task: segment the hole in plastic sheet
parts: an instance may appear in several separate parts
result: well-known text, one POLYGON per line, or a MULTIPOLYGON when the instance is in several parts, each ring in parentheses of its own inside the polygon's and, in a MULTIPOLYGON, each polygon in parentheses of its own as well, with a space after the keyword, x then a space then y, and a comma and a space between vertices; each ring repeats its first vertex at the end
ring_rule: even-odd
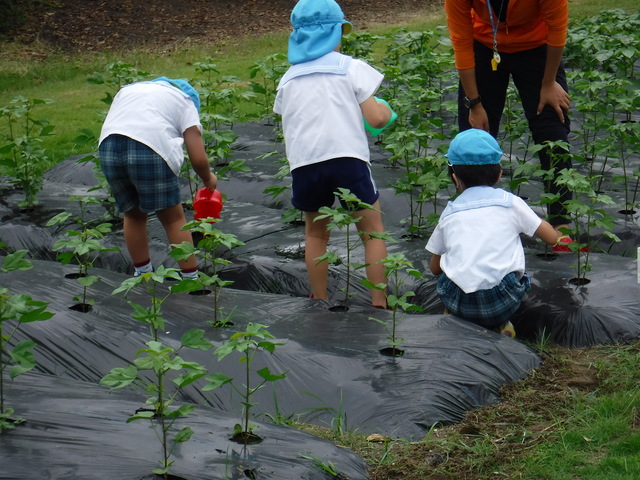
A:
POLYGON ((636 212, 636 210, 632 209, 622 209, 624 210, 619 210, 618 213, 624 215, 634 215, 636 212))
POLYGON ((212 293, 212 291, 208 289, 200 289, 198 290, 189 292, 189 295, 198 296, 204 296, 208 295, 212 293))
POLYGON ((256 473, 254 469, 246 469, 242 472, 245 476, 245 477, 253 480, 258 478, 256 473))
MULTIPOLYGON (((260 443, 263 441, 262 437, 250 432, 241 432, 233 435, 230 439, 232 441, 239 444, 244 445, 251 445, 260 443)), ((248 477, 251 478, 256 478, 254 477, 248 477)), ((247 470, 244 471, 247 472, 247 470)))
POLYGON ((549 261, 550 262, 556 260, 559 256, 559 254, 551 252, 547 252, 549 253, 540 253, 536 254, 537 257, 545 261, 549 261))
POLYGON ((81 278, 86 276, 86 274, 82 273, 74 272, 76 273, 70 273, 65 275, 65 278, 70 279, 76 279, 81 278))
POLYGON ((346 305, 334 305, 336 306, 329 307, 329 311, 334 312, 345 312, 349 311, 349 307, 346 305))
POLYGON ((168 480, 189 480, 184 477, 179 476, 171 474, 167 474, 167 476, 156 474, 151 474, 141 477, 140 476, 140 480, 165 480, 165 478, 168 480))
POLYGON ((405 354, 404 350, 393 347, 386 347, 381 349, 380 348, 380 352, 383 356, 394 357, 401 357, 405 354))
POLYGON ((577 277, 569 280, 569 283, 573 285, 579 286, 583 286, 588 284, 592 281, 590 279, 586 278, 577 278, 577 277))
POLYGON ((87 313, 91 311, 92 309, 92 305, 90 304, 83 303, 79 303, 71 306, 68 308, 71 310, 77 311, 83 313, 87 313))

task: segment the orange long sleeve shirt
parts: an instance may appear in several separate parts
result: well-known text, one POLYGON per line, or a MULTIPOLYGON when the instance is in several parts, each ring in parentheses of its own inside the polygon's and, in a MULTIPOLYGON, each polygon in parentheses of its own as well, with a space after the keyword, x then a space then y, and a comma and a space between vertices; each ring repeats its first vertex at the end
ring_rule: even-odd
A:
MULTIPOLYGON (((512 53, 535 48, 545 44, 557 47, 565 46, 568 24, 568 0, 509 0, 506 18, 506 23, 498 23, 497 44, 499 52, 512 53)), ((492 49, 494 38, 486 0, 445 0, 444 5, 447 17, 447 23, 454 52, 456 68, 461 70, 474 68, 475 64, 473 48, 473 41, 477 40, 492 49)), ((494 12, 494 21, 499 20, 494 12)))

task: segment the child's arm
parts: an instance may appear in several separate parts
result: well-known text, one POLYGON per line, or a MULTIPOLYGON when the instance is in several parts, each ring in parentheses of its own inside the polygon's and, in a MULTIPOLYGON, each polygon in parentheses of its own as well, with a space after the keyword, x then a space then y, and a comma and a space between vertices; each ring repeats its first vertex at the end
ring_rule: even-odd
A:
POLYGON ((377 101, 373 95, 360 104, 363 116, 370 126, 377 129, 383 127, 388 124, 392 114, 390 107, 383 103, 377 101))
POLYGON ((201 179, 205 187, 212 191, 216 190, 217 182, 217 177, 211 171, 208 157, 204 148, 201 132, 197 126, 193 126, 186 129, 183 135, 188 156, 194 171, 201 179))
POLYGON ((439 275, 443 273, 443 271, 440 266, 440 263, 441 255, 439 255, 433 254, 430 260, 429 267, 431 272, 435 275, 439 275))
POLYGON ((550 245, 555 245, 562 234, 556 230, 546 221, 542 220, 541 224, 535 232, 536 237, 537 236, 545 242, 550 245))

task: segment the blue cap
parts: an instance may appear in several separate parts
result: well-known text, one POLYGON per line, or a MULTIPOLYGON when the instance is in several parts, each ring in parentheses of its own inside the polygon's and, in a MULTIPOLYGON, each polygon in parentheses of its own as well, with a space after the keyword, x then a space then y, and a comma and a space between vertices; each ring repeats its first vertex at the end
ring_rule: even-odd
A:
POLYGON ((290 35, 288 45, 288 59, 291 64, 307 62, 321 57, 332 51, 339 45, 343 32, 343 24, 345 34, 350 33, 352 29, 352 24, 345 20, 344 15, 339 5, 333 0, 300 0, 293 9, 290 17, 293 31, 290 35))
POLYGON ((448 151, 446 155, 451 165, 482 165, 499 164, 503 153, 495 138, 485 131, 480 129, 470 129, 459 133, 451 142, 448 151))
POLYGON ((162 81, 167 82, 173 85, 178 88, 190 97, 199 113, 200 109, 200 98, 199 94, 186 80, 182 79, 170 79, 166 77, 158 77, 158 78, 151 80, 155 82, 158 81, 162 81))

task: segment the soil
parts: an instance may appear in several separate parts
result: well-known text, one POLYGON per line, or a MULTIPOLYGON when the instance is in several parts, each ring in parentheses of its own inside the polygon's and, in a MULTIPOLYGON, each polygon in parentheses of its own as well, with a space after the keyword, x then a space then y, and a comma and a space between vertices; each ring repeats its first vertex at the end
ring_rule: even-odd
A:
MULTIPOLYGON (((25 44, 41 42, 66 52, 79 51, 119 50, 135 47, 164 47, 191 42, 216 44, 220 42, 226 43, 235 38, 290 29, 289 17, 296 0, 153 0, 142 2, 131 0, 31 0, 25 8, 25 23, 11 33, 13 40, 25 44)), ((340 0, 340 4, 346 16, 360 31, 373 23, 398 23, 406 16, 417 15, 429 6, 437 7, 441 0, 340 0)))

